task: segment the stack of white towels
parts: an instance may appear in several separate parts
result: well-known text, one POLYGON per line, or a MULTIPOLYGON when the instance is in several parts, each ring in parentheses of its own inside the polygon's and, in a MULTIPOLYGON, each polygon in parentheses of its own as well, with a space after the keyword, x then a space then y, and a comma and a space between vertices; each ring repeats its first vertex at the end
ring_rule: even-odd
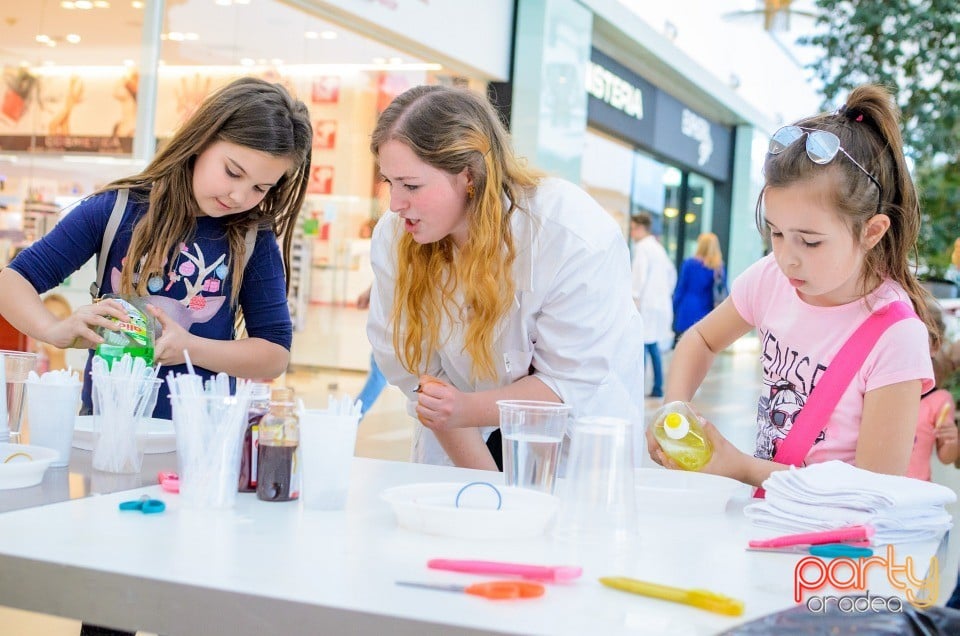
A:
POLYGON ((866 524, 875 527, 874 543, 880 545, 937 539, 953 525, 951 515, 944 509, 945 505, 957 501, 956 493, 942 485, 910 478, 873 473, 840 461, 832 461, 804 467, 775 472, 762 484, 767 493, 764 500, 746 506, 745 514, 754 524, 792 533, 825 530, 854 525, 866 524))

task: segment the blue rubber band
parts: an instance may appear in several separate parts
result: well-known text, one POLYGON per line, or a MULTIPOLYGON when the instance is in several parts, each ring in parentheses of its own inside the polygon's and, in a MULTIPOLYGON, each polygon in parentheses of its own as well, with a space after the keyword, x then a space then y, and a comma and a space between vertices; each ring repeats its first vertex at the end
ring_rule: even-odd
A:
POLYGON ((480 481, 465 484, 458 492, 455 499, 455 507, 460 509, 460 503, 461 495, 469 488, 476 486, 486 486, 492 489, 497 497, 497 505, 495 510, 500 510, 502 506, 502 495, 498 488, 490 482, 480 481))

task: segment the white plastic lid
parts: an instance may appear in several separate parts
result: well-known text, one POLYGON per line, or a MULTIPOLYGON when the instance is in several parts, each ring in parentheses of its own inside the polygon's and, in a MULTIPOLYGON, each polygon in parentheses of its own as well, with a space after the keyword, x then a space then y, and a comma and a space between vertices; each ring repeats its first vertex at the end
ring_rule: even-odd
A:
POLYGON ((678 440, 684 438, 688 433, 690 428, 690 424, 686 417, 679 413, 671 412, 665 416, 663 424, 665 433, 669 438, 678 440))

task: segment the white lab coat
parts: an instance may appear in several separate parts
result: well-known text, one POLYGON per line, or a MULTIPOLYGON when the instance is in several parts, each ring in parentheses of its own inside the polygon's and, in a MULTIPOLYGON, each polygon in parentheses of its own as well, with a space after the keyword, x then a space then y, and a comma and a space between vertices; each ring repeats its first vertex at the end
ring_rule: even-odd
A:
MULTIPOLYGON (((443 319, 441 326, 442 347, 428 362, 423 372, 438 377, 462 391, 476 392, 510 384, 532 372, 572 408, 573 417, 588 415, 618 416, 634 423, 634 452, 643 453, 643 327, 631 295, 629 259, 622 235, 612 218, 584 191, 566 181, 550 178, 543 180, 530 199, 511 218, 517 255, 513 268, 516 289, 513 306, 497 328, 494 344, 498 378, 479 381, 471 380, 472 360, 464 351, 464 325, 443 319)), ((374 230, 371 256, 374 276, 367 330, 376 361, 387 379, 409 397, 408 412, 415 417, 417 377, 404 370, 394 352, 390 316, 393 305, 397 265, 396 244, 403 222, 395 213, 386 213, 374 230)), ((439 464, 451 464, 432 432, 416 422, 412 461, 439 464)), ((491 426, 478 429, 484 440, 498 427, 491 426)))
POLYGON ((632 270, 633 298, 644 320, 644 343, 672 341, 673 337, 672 325, 673 317, 672 295, 677 279, 676 269, 660 242, 653 235, 649 235, 634 244, 634 252, 632 270))

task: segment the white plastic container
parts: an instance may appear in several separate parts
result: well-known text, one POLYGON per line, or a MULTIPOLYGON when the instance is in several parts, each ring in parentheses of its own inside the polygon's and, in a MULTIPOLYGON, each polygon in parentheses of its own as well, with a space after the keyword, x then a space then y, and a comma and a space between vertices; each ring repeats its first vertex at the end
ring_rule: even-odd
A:
POLYGON ((0 490, 28 487, 36 485, 42 481, 44 473, 53 461, 57 459, 59 455, 57 451, 47 448, 38 446, 4 443, 0 443, 0 490))

